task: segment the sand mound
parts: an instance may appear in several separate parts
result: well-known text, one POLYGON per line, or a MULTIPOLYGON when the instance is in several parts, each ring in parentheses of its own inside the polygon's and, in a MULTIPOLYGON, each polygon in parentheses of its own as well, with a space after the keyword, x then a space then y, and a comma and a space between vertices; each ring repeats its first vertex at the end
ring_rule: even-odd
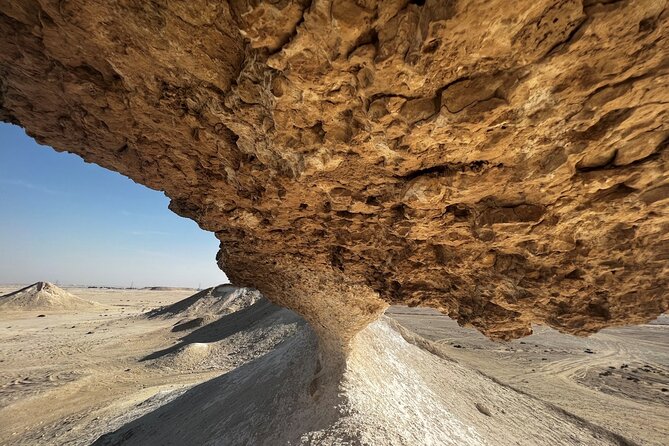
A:
POLYGON ((0 309, 11 311, 34 310, 81 310, 92 309, 98 307, 98 303, 82 299, 48 282, 37 282, 27 287, 0 297, 0 309))
POLYGON ((262 295, 258 291, 246 288, 239 288, 229 284, 225 284, 203 290, 189 297, 174 304, 151 311, 148 315, 150 318, 163 316, 164 317, 179 317, 184 318, 184 320, 201 318, 209 319, 239 311, 252 305, 261 299, 262 295))
MULTIPOLYGON (((580 444, 597 445, 630 444, 626 440, 537 399, 518 392, 452 360, 435 355, 407 341, 400 328, 385 318, 364 329, 354 340, 350 358, 339 372, 314 387, 313 379, 318 367, 318 352, 313 332, 305 326, 285 337, 273 350, 225 374, 190 389, 180 396, 148 413, 137 413, 137 418, 114 432, 100 437, 93 445, 154 445, 177 444, 226 445, 437 445, 495 445, 580 444)), ((184 360, 207 354, 208 347, 193 345, 178 354, 184 360)))
POLYGON ((188 344, 173 353, 166 355, 159 363, 161 367, 167 367, 185 370, 192 369, 196 367, 206 359, 209 354, 211 348, 208 343, 194 343, 188 344))
MULTIPOLYGON (((181 331, 185 334, 180 338, 179 343, 146 356, 142 361, 149 361, 150 366, 159 369, 167 368, 184 372, 213 369, 222 371, 234 369, 240 365, 257 358, 271 351, 284 340, 297 332, 305 322, 292 311, 275 306, 266 299, 262 298, 251 305, 238 311, 216 317, 211 316, 209 323, 202 322, 192 327, 183 328, 190 323, 179 323, 171 331, 181 331)), ((198 318, 191 321, 197 321, 203 318, 198 318)))

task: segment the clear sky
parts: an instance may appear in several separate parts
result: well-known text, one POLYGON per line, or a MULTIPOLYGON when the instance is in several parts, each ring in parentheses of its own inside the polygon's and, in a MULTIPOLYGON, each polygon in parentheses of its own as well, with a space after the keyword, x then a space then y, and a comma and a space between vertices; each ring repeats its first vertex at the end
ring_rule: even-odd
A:
POLYGON ((0 283, 30 283, 38 281, 58 282, 63 285, 71 284, 117 286, 174 286, 207 287, 228 281, 216 265, 215 258, 219 242, 213 234, 202 230, 192 221, 180 217, 167 209, 169 201, 162 192, 153 191, 119 174, 85 162, 77 155, 57 152, 48 147, 40 146, 17 126, 0 123, 0 283))

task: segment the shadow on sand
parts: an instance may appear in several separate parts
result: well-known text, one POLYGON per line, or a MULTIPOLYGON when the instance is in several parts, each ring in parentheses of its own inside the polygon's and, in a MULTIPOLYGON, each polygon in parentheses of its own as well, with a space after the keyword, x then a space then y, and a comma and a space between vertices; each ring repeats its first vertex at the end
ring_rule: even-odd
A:
MULTIPOLYGON (((219 341, 244 330, 249 330, 256 327, 262 327, 270 325, 272 322, 269 317, 282 310, 281 308, 272 304, 264 298, 250 306, 239 311, 226 315, 215 321, 193 331, 181 338, 179 343, 168 348, 154 352, 144 357, 139 361, 145 361, 159 358, 166 355, 177 351, 188 344, 195 343, 207 343, 219 341)), ((182 326, 189 323, 187 322, 176 327, 182 326)))
MULTIPOLYGON (((198 445, 211 444, 234 445, 271 445, 299 441, 303 433, 323 428, 335 422, 338 416, 334 404, 328 404, 315 410, 313 398, 308 394, 309 385, 316 371, 318 354, 316 337, 305 323, 298 332, 283 341, 272 351, 216 378, 193 387, 172 401, 126 424, 114 432, 103 435, 94 442, 94 446, 140 445, 198 445)), ((265 303, 251 307, 237 315, 230 315, 188 336, 191 341, 205 339, 209 341, 222 338, 240 329, 245 322, 256 317, 259 312, 281 311, 292 317, 294 313, 279 309, 265 303)))

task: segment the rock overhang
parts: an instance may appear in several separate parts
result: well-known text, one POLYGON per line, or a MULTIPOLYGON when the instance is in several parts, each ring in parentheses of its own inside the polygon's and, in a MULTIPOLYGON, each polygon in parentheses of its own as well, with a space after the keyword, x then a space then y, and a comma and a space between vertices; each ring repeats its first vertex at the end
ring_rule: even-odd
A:
POLYGON ((71 152, 167 194, 172 211, 196 221, 221 241, 218 262, 235 284, 258 287, 271 300, 299 311, 323 334, 344 342, 381 313, 388 303, 432 306, 496 339, 509 339, 529 334, 533 323, 547 324, 566 333, 587 334, 607 326, 645 322, 668 309, 667 280, 669 270, 668 163, 669 43, 663 38, 669 27, 666 1, 602 2, 571 0, 522 1, 512 8, 502 2, 311 1, 251 2, 13 2, 0 8, 0 119, 22 125, 37 141, 71 152))

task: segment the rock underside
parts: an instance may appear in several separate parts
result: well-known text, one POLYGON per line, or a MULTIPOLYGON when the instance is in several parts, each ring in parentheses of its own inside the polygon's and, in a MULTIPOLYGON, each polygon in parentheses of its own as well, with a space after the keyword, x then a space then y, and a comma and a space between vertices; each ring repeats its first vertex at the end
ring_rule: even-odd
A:
POLYGON ((645 322, 668 309, 669 255, 669 112, 669 13, 666 0, 519 0, 510 7, 506 1, 261 1, 23 0, 0 4, 0 120, 23 126, 37 140, 123 174, 151 188, 166 192, 174 212, 192 219, 221 240, 218 263, 235 284, 256 287, 271 300, 300 312, 323 337, 345 342, 382 312, 388 303, 432 306, 496 339, 509 339, 529 334, 533 323, 547 324, 565 333, 588 334, 606 326, 645 322))

